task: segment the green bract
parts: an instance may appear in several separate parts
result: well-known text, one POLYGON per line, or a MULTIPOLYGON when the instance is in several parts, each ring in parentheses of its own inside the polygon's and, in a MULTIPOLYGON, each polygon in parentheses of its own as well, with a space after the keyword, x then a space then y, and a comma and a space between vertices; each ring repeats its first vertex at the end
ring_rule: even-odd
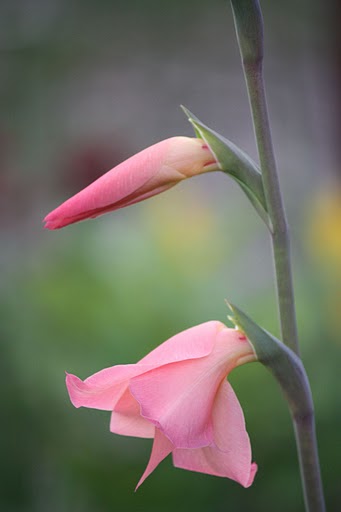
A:
POLYGON ((245 153, 233 143, 204 124, 194 115, 189 110, 182 106, 182 108, 193 126, 196 136, 204 140, 207 144, 219 163, 222 171, 230 175, 241 187, 265 223, 270 227, 271 223, 267 210, 266 202, 264 193, 261 173, 256 163, 245 153))
POLYGON ((230 319, 236 326, 240 330, 244 333, 252 345, 259 361, 269 369, 280 385, 289 405, 292 416, 296 419, 302 419, 302 417, 309 417, 313 410, 313 405, 309 383, 305 370, 300 358, 289 348, 265 330, 260 327, 243 312, 234 305, 228 304, 233 314, 230 319))

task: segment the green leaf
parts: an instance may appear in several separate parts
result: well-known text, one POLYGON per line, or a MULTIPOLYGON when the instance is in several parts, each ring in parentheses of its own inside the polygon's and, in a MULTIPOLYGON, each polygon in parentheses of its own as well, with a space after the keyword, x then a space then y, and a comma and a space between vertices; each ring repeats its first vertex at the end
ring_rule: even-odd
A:
POLYGON ((233 143, 208 127, 203 123, 185 107, 181 106, 193 127, 197 137, 203 139, 207 144, 219 163, 222 171, 228 174, 238 183, 253 205, 260 216, 271 230, 271 224, 267 209, 263 186, 261 173, 256 163, 245 153, 233 143))
POLYGON ((259 361, 269 369, 280 385, 289 405, 290 411, 294 418, 303 418, 311 413, 313 404, 308 379, 303 365, 301 360, 294 352, 272 335, 258 325, 236 306, 227 303, 233 314, 229 318, 236 326, 240 330, 244 333, 250 342, 259 361))

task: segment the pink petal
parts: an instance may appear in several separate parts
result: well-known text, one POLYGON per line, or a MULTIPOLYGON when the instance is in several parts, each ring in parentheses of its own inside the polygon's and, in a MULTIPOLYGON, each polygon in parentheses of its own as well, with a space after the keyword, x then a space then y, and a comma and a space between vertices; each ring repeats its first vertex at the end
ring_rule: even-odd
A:
POLYGON ((221 386, 217 395, 212 413, 215 445, 194 450, 175 449, 173 452, 173 462, 176 467, 218 476, 229 478, 238 482, 245 487, 249 487, 252 483, 257 469, 257 465, 251 462, 251 449, 248 435, 245 429, 245 425, 243 413, 239 403, 232 389, 228 382, 224 381, 221 386))
POLYGON ((116 404, 111 416, 110 429, 111 432, 122 435, 146 438, 153 438, 155 433, 155 428, 153 424, 141 416, 140 411, 140 407, 138 403, 127 389, 116 404))
POLYGON ((130 197, 155 175, 159 170, 170 140, 168 139, 157 144, 133 156, 108 172, 84 189, 46 216, 45 220, 47 229, 56 229, 85 218, 93 217, 120 207, 120 201, 130 197))
POLYGON ((218 165, 208 147, 201 140, 185 137, 174 137, 158 143, 140 152, 106 173, 97 180, 61 205, 45 217, 46 229, 57 229, 72 223, 97 216, 138 202, 160 193, 186 178, 199 173, 211 170, 218 169, 218 165))
MULTIPOLYGON (((223 379, 238 362, 240 358, 248 357, 253 352, 251 346, 239 332, 233 329, 229 329, 219 322, 212 322, 196 327, 194 332, 198 337, 198 341, 202 342, 205 338, 210 341, 212 347, 208 356, 189 360, 190 350, 181 354, 181 360, 172 364, 164 364, 169 358, 162 359, 164 366, 160 366, 149 372, 143 373, 131 379, 129 387, 132 394, 141 406, 141 415, 153 423, 168 437, 177 448, 197 448, 210 445, 213 441, 212 417, 212 409, 216 393, 223 379)), ((159 355, 156 351, 143 359, 143 363, 153 361, 149 357, 159 355)), ((189 337, 188 349, 192 350, 195 346, 195 336, 192 343, 189 337)), ((180 333, 185 340, 191 330, 180 333)), ((161 350, 172 349, 171 345, 164 344, 161 350)), ((177 343, 179 335, 174 338, 177 343)))
POLYGON ((171 442, 157 429, 155 429, 155 436, 152 450, 149 462, 142 476, 137 485, 135 491, 154 470, 165 457, 171 453, 173 446, 171 442))
POLYGON ((159 366, 178 361, 182 361, 190 359, 202 358, 210 354, 214 347, 217 335, 220 331, 226 328, 225 325, 217 321, 210 321, 193 327, 179 333, 169 339, 160 345, 136 364, 145 364, 159 366))
POLYGON ((141 406, 141 415, 161 430, 172 442, 177 448, 190 448, 206 446, 213 442, 213 432, 211 418, 211 411, 216 391, 220 383, 222 377, 203 373, 202 359, 198 359, 170 364, 156 369, 132 379, 129 386, 132 394, 141 406))
POLYGON ((208 322, 182 332, 169 339, 136 364, 114 366, 102 370, 89 377, 84 381, 71 374, 67 374, 66 383, 71 401, 75 407, 87 407, 112 411, 116 403, 126 389, 130 379, 138 375, 149 371, 159 366, 181 360, 199 358, 203 357, 211 352, 215 341, 216 332, 225 326, 219 322, 208 322))
POLYGON ((224 452, 239 454, 238 460, 243 460, 243 464, 250 464, 251 460, 251 449, 249 437, 246 431, 243 411, 234 391, 228 381, 223 381, 217 393, 212 413, 214 429, 214 441, 217 448, 224 452))
POLYGON ((104 369, 96 373, 83 381, 74 375, 68 373, 65 380, 71 401, 75 407, 86 407, 107 410, 112 410, 116 403, 127 387, 130 378, 144 371, 148 371, 153 366, 133 365, 120 365, 104 369))

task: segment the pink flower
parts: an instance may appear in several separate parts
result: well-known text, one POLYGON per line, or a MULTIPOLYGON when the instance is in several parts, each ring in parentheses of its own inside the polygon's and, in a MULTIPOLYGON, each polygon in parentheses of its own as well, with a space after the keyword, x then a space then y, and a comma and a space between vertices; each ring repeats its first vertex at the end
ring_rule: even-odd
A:
POLYGON ((167 455, 172 453, 173 464, 177 467, 232 479, 247 487, 252 484, 258 466, 251 462, 251 448, 241 407, 226 377, 232 369, 246 362, 254 361, 256 357, 250 344, 242 333, 217 321, 211 321, 181 332, 159 346, 136 364, 116 366, 104 369, 83 381, 71 374, 67 374, 66 382, 70 398, 75 407, 87 407, 112 411, 110 429, 114 433, 136 437, 155 438, 149 462, 137 488, 167 455))
POLYGON ((125 161, 102 176, 80 192, 65 202, 46 216, 45 221, 45 227, 49 229, 57 229, 73 223, 100 215, 135 203, 162 192, 170 188, 180 181, 201 173, 219 169, 219 165, 206 144, 199 139, 184 137, 174 137, 158 143, 144 150, 125 161))

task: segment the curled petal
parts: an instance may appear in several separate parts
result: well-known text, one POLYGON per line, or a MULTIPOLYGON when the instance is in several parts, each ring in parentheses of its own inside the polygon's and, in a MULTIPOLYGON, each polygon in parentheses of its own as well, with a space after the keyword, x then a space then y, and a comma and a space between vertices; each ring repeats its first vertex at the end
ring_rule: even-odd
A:
POLYGON ((154 470, 160 463, 163 459, 167 457, 173 450, 173 446, 171 442, 157 429, 155 429, 155 434, 153 446, 149 462, 144 473, 138 483, 135 490, 136 490, 154 470))
POLYGON ((66 374, 66 384, 72 404, 76 407, 86 407, 104 410, 112 410, 120 397, 128 386, 129 379, 138 374, 151 368, 151 366, 123 365, 119 365, 101 370, 83 381, 74 375, 70 374, 66 374))
POLYGON ((83 381, 74 375, 67 373, 66 382, 71 401, 75 407, 87 407, 108 410, 112 410, 128 386, 129 380, 138 375, 148 372, 157 367, 182 360, 201 358, 209 354, 213 348, 217 332, 225 326, 221 323, 212 321, 191 328, 176 335, 165 342, 136 364, 126 365, 118 365, 101 370, 83 381))
POLYGON ((251 485, 257 469, 257 464, 251 463, 252 457, 250 440, 246 430, 244 414, 241 406, 229 382, 225 381, 221 385, 217 394, 212 413, 215 445, 219 450, 228 454, 233 461, 233 469, 234 479, 240 483, 245 487, 251 485))
POLYGON ((129 388, 132 394, 141 405, 141 415, 150 421, 166 435, 176 447, 189 448, 195 448, 209 445, 213 440, 213 431, 211 421, 211 409, 216 390, 219 384, 216 379, 202 378, 202 365, 197 364, 199 360, 179 362, 158 368, 131 380, 129 388))
POLYGON ((239 480, 231 470, 231 463, 227 454, 212 447, 205 447, 197 450, 174 449, 173 454, 173 463, 175 467, 196 472, 199 472, 215 476, 224 477, 234 480, 246 488, 252 485, 257 469, 257 464, 253 463, 249 466, 248 472, 242 480, 239 480))
POLYGON ((175 449, 173 452, 173 462, 176 467, 232 479, 236 481, 245 487, 249 487, 252 483, 257 470, 257 465, 251 462, 251 451, 249 438, 245 428, 245 423, 243 413, 239 403, 231 387, 228 382, 224 381, 221 385, 214 404, 213 417, 214 443, 210 446, 194 450, 175 449))
POLYGON ((160 345, 137 363, 142 364, 160 366, 174 362, 205 357, 211 353, 215 344, 218 333, 227 327, 222 323, 217 321, 211 321, 193 327, 179 333, 160 345))
POLYGON ((153 438, 155 433, 155 428, 153 424, 141 416, 140 411, 140 406, 127 388, 126 390, 116 404, 111 416, 110 429, 111 432, 122 435, 146 438, 153 438))
MULTIPOLYGON (((206 328, 215 326, 215 332, 211 329, 211 334, 214 339, 212 349, 206 357, 184 360, 161 366, 132 378, 129 387, 130 391, 141 407, 141 415, 158 427, 172 442, 176 448, 197 448, 211 445, 213 441, 212 410, 216 395, 222 381, 232 368, 236 366, 240 358, 254 357, 250 344, 236 330, 227 328, 218 322, 211 322, 206 328)), ((201 325, 196 328, 201 333, 201 325)), ((146 358, 143 362, 150 361, 146 358)))

